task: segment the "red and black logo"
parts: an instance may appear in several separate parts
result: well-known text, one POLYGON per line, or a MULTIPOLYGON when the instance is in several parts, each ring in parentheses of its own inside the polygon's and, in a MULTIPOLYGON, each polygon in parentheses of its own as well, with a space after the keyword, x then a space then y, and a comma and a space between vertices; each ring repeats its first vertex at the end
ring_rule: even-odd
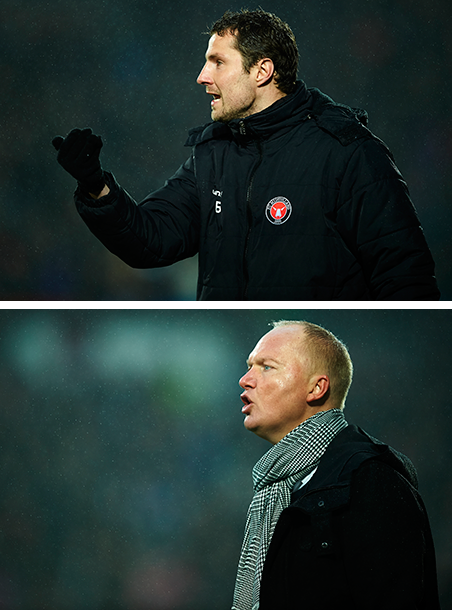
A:
POLYGON ((276 197, 269 202, 266 207, 266 216, 269 221, 273 224, 278 225, 285 223, 289 218, 291 214, 292 210, 292 206, 289 200, 283 197, 276 197))

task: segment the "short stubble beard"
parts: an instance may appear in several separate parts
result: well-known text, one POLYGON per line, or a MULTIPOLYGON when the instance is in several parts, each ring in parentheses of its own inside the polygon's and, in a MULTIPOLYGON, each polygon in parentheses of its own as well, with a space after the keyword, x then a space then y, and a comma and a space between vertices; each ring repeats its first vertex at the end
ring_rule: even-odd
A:
POLYGON ((249 111, 254 103, 254 101, 244 108, 227 111, 223 113, 217 117, 214 116, 214 110, 211 116, 213 121, 219 122, 226 123, 235 119, 242 119, 247 117, 253 114, 249 111))

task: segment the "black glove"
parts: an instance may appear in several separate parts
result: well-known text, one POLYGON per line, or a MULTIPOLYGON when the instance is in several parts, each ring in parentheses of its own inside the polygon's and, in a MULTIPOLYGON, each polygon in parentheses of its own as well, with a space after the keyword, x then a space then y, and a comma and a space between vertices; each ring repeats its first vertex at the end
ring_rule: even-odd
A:
POLYGON ((99 195, 106 183, 99 158, 99 155, 103 144, 100 136, 93 134, 92 130, 88 128, 82 130, 78 129, 74 129, 64 138, 61 136, 57 136, 51 141, 58 153, 57 159, 61 166, 77 180, 83 192, 88 194, 99 195))

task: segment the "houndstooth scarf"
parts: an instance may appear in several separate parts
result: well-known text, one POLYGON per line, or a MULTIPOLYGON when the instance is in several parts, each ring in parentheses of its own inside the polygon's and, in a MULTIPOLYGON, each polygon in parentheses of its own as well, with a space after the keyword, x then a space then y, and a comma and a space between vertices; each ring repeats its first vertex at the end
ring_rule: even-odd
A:
POLYGON ((232 610, 258 610, 261 577, 266 556, 275 527, 281 513, 290 504, 292 489, 296 481, 300 480, 315 468, 330 442, 338 432, 348 425, 340 408, 316 413, 302 423, 271 448, 256 464, 253 470, 253 485, 254 495, 249 508, 245 528, 245 533, 238 566, 232 610))

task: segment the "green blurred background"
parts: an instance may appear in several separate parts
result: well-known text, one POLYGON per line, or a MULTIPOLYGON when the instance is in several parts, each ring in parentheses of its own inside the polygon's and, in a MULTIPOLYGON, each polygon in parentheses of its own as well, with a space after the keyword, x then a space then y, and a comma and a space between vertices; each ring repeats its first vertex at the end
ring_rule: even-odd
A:
POLYGON ((238 380, 245 370, 245 359, 273 319, 305 319, 326 326, 348 345, 356 370, 346 409, 347 419, 409 455, 417 467, 421 492, 429 513, 437 551, 439 581, 444 610, 452 606, 452 479, 452 419, 450 401, 452 313, 441 310, 112 310, 0 310, 1 465, 0 472, 0 609, 5 610, 218 610, 229 609, 247 508, 252 494, 251 468, 270 445, 244 430, 238 380))
MULTIPOLYGON (((55 134, 67 134, 74 126, 90 126, 104 138, 103 164, 138 201, 169 178, 190 153, 183 145, 189 128, 210 121, 209 98, 195 81, 202 66, 209 37, 201 33, 227 9, 240 10, 243 1, 220 3, 144 0, 80 0, 71 3, 58 0, 2 0, 0 24, 0 97, 2 112, 0 186, 0 299, 5 300, 194 300, 197 271, 197 257, 162 270, 132 270, 99 245, 76 214, 72 200, 74 181, 57 163, 51 140, 55 134)), ((443 299, 452 300, 451 192, 452 142, 452 45, 451 28, 452 6, 451 0, 265 0, 259 4, 289 22, 297 38, 301 55, 299 75, 308 85, 322 89, 339 102, 369 110, 370 128, 389 145, 409 186, 437 266, 437 276, 443 299)))

